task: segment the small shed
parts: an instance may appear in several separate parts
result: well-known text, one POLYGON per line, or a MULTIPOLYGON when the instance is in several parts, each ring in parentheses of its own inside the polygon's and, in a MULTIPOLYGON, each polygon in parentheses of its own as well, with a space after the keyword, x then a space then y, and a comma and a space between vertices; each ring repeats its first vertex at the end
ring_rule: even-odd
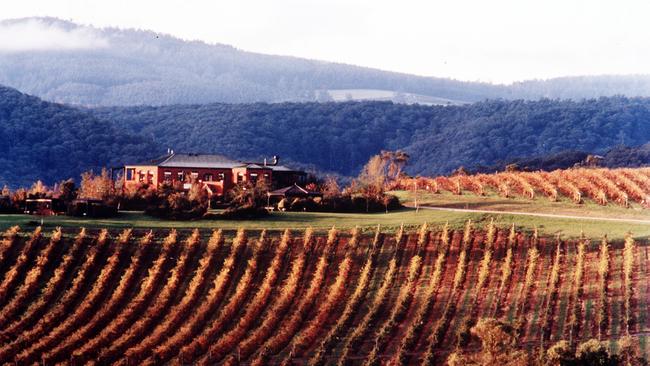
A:
POLYGON ((268 193, 268 208, 272 208, 271 203, 277 203, 277 207, 280 211, 284 211, 287 209, 306 211, 314 205, 313 199, 324 195, 320 192, 310 191, 294 183, 293 185, 269 192, 268 193), (300 209, 295 206, 297 204, 300 209))
POLYGON ((284 198, 295 198, 322 197, 323 193, 319 192, 310 191, 294 183, 293 185, 272 191, 268 193, 269 197, 284 198))
POLYGON ((60 199, 50 198, 36 198, 32 199, 25 199, 25 207, 24 214, 36 215, 49 216, 64 213, 66 210, 65 204, 60 199))

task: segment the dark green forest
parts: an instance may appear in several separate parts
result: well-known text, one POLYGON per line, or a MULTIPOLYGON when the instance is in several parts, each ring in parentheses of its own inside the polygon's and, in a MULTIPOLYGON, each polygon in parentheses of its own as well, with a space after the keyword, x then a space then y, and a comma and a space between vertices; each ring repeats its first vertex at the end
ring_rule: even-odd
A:
POLYGON ((578 101, 541 100, 537 101, 486 101, 463 106, 412 106, 382 102, 176 105, 159 107, 110 107, 95 109, 82 109, 45 102, 12 89, 0 87, 0 123, 3 131, 0 147, 0 185, 27 185, 40 178, 49 184, 71 177, 76 178, 82 171, 146 159, 165 153, 168 148, 181 152, 218 153, 241 159, 255 160, 278 155, 284 163, 345 176, 356 176, 368 158, 382 150, 403 149, 412 156, 407 170, 408 174, 447 174, 462 165, 469 170, 496 169, 514 160, 537 169, 569 166, 589 153, 605 154, 605 164, 637 166, 650 163, 650 145, 642 146, 650 141, 650 99, 617 97, 578 101))
POLYGON ((136 158, 146 153, 151 141, 126 133, 108 121, 98 119, 86 112, 62 105, 45 102, 12 89, 0 87, 0 176, 0 188, 5 184, 12 187, 28 185, 40 179, 50 184, 71 177, 78 178, 80 173, 88 169, 98 169, 103 166, 112 166, 126 159, 136 158))
MULTIPOLYGON (((99 118, 112 121, 126 130, 155 140, 161 151, 170 148, 181 151, 214 152, 242 158, 259 158, 276 154, 295 162, 313 165, 319 169, 346 175, 356 175, 368 158, 383 149, 404 149, 412 156, 407 172, 414 174, 446 174, 462 165, 471 170, 488 167, 520 158, 537 157, 574 151, 603 154, 616 146, 638 146, 650 142, 650 99, 614 97, 577 102, 552 100, 528 101, 486 101, 464 106, 412 106, 381 102, 247 104, 232 105, 222 104, 168 106, 160 107, 119 107, 90 110, 99 118)), ((625 154, 639 155, 642 160, 619 156, 617 160, 626 159, 635 164, 642 164, 645 155, 631 150, 625 154)))

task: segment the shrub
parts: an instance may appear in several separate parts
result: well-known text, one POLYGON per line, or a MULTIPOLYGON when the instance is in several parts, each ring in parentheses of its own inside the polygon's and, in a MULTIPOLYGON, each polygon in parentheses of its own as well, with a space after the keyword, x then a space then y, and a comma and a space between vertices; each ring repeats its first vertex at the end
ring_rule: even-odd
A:
POLYGON ((12 203, 10 196, 6 195, 0 195, 0 214, 5 214, 16 213, 20 212, 16 209, 12 203))
POLYGON ((140 184, 135 187, 128 189, 125 188, 121 195, 119 204, 121 210, 131 210, 142 211, 146 210, 148 206, 154 204, 155 199, 157 199, 157 190, 154 185, 146 184, 140 184))
POLYGON ((568 341, 563 340, 556 343, 548 349, 546 351, 546 363, 549 365, 566 365, 571 364, 575 362, 575 357, 570 344, 568 341))
POLYGON ((317 205, 312 209, 323 212, 341 212, 354 213, 377 212, 382 212, 399 209, 399 208, 403 207, 396 196, 383 194, 383 196, 367 198, 366 197, 350 195, 343 195, 323 198, 320 205, 317 205))
POLYGON ((194 185, 189 192, 180 192, 173 190, 170 186, 163 185, 152 197, 149 204, 145 210, 145 214, 156 217, 177 220, 185 220, 202 218, 206 214, 209 205, 209 201, 206 194, 198 185, 194 185))
POLYGON ((203 216, 206 218, 216 218, 230 220, 240 220, 255 219, 263 217, 268 216, 268 212, 265 208, 261 207, 256 207, 252 205, 244 205, 246 206, 231 207, 226 210, 222 213, 217 215, 208 214, 203 216))
POLYGON ((471 335, 481 343, 481 351, 465 354, 460 350, 455 351, 447 358, 447 364, 452 365, 532 365, 526 352, 521 350, 517 349, 517 337, 516 330, 510 325, 495 319, 485 318, 487 319, 480 319, 477 323, 471 330, 471 335))
POLYGON ((68 204, 67 209, 67 215, 71 216, 84 217, 92 217, 96 218, 111 217, 117 215, 117 208, 113 206, 110 206, 102 202, 98 202, 85 200, 75 200, 68 204))
POLYGON ((577 364, 584 365, 619 365, 617 357, 610 354, 606 344, 595 339, 591 339, 579 345, 576 351, 576 358, 577 364))

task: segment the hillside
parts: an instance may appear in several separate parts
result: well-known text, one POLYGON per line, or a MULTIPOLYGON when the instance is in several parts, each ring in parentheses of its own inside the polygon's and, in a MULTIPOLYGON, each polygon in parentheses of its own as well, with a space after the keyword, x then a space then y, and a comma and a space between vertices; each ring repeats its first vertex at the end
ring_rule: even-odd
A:
POLYGON ((618 95, 635 96, 650 96, 650 75, 613 75, 566 77, 547 80, 530 80, 507 85, 500 85, 412 75, 343 64, 283 56, 268 55, 244 51, 228 45, 183 40, 167 35, 141 30, 106 28, 101 29, 52 18, 28 18, 0 21, 0 32, 42 34, 59 40, 60 44, 43 49, 21 48, 20 44, 9 48, 0 46, 0 83, 50 101, 89 106, 191 104, 220 102, 235 103, 297 101, 386 100, 403 103, 438 104, 460 104, 498 98, 535 100, 541 98, 579 99, 618 95))
POLYGON ((67 106, 45 102, 39 99, 8 88, 0 87, 0 125, 2 129, 2 143, 0 143, 0 187, 5 184, 10 186, 29 185, 40 178, 50 184, 60 180, 70 178, 78 178, 80 173, 89 169, 98 169, 104 166, 114 166, 125 159, 135 159, 145 154, 149 147, 149 141, 139 137, 126 133, 108 121, 98 119, 89 114, 67 106))
MULTIPOLYGON (((448 192, 458 197, 458 207, 465 203, 460 197, 467 194, 482 197, 501 197, 503 202, 507 202, 509 198, 523 198, 529 200, 531 204, 535 201, 560 202, 571 202, 577 205, 588 203, 597 204, 602 206, 615 205, 626 208, 650 208, 650 168, 620 168, 616 169, 596 168, 574 168, 563 170, 555 170, 551 172, 504 172, 492 174, 463 175, 432 177, 404 178, 397 182, 396 187, 405 190, 413 190, 416 186, 421 190, 434 196, 439 193, 448 192)), ((527 207, 530 212, 539 212, 538 207, 527 207)), ((588 211, 598 211, 591 207, 588 211)))
POLYGON ((323 172, 330 172, 355 177, 368 158, 384 149, 405 149, 412 157, 406 172, 411 174, 434 175, 447 174, 462 165, 471 170, 483 170, 514 160, 527 162, 550 155, 542 165, 551 168, 559 159, 565 166, 586 152, 604 154, 607 166, 638 166, 650 164, 650 155, 647 144, 650 139, 650 99, 608 98, 580 101, 490 101, 458 106, 423 106, 377 102, 177 105, 158 107, 121 107, 82 109, 46 102, 9 88, 0 87, 0 118, 6 138, 0 149, 0 184, 28 185, 38 178, 49 184, 77 175, 84 170, 119 164, 162 154, 169 148, 182 152, 218 153, 241 159, 260 159, 278 154, 285 163, 323 172), (566 150, 583 151, 565 157, 566 150))
MULTIPOLYGON (((100 118, 112 121, 129 132, 154 139, 162 151, 167 148, 183 151, 211 152, 247 158, 256 158, 275 153, 294 162, 313 165, 319 169, 346 175, 356 175, 369 157, 383 149, 404 149, 412 156, 407 171, 411 174, 433 175, 447 174, 462 165, 471 170, 518 158, 542 156, 573 150, 602 154, 619 145, 636 146, 650 142, 650 99, 614 97, 580 101, 489 101, 460 106, 411 106, 386 102, 246 104, 234 105, 218 104, 151 107, 119 107, 88 110, 100 118)), ((610 166, 620 166, 619 161, 636 166, 650 163, 650 155, 633 153, 639 149, 620 149, 625 158, 612 159, 610 166)))
POLYGON ((97 361, 105 365, 178 363, 202 365, 227 364, 337 364, 359 363, 442 364, 451 351, 477 352, 482 343, 468 331, 483 318, 495 318, 518 330, 509 336, 503 358, 527 355, 533 359, 562 339, 576 345, 594 338, 609 342, 612 349, 627 334, 640 347, 639 355, 646 354, 648 271, 644 261, 647 245, 632 238, 608 243, 597 237, 579 240, 560 240, 503 227, 467 225, 463 231, 424 226, 417 232, 364 234, 331 231, 327 237, 298 231, 259 234, 241 229, 238 233, 157 231, 155 235, 129 231, 100 231, 96 236, 84 231, 62 236, 60 229, 48 234, 37 229, 22 235, 15 227, 4 232, 0 270, 4 276, 0 322, 0 358, 20 364, 97 361))
POLYGON ((225 102, 229 103, 332 100, 327 90, 348 89, 373 89, 404 92, 458 101, 475 101, 493 96, 498 88, 487 84, 463 82, 448 79, 422 77, 348 65, 282 56, 273 56, 243 51, 228 45, 181 40, 168 35, 138 30, 100 29, 51 18, 31 18, 0 22, 0 32, 4 28, 28 31, 87 35, 86 47, 72 49, 24 50, 0 51, 0 83, 52 101, 85 105, 162 105, 167 104, 225 102))

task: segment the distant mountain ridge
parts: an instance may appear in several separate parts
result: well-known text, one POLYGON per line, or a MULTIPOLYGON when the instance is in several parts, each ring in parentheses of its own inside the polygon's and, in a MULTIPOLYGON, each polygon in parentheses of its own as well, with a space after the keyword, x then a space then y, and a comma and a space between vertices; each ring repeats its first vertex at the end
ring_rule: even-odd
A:
POLYGON ((650 96, 650 75, 566 77, 542 81, 534 80, 505 85, 461 81, 443 78, 425 77, 350 65, 284 56, 275 56, 239 50, 227 45, 181 40, 168 35, 134 29, 95 28, 53 18, 25 18, 0 22, 0 31, 33 32, 38 35, 57 34, 58 46, 42 49, 16 45, 17 49, 0 49, 0 83, 50 101, 87 106, 149 105, 223 103, 336 101, 345 100, 388 100, 401 103, 454 105, 491 99, 579 99, 613 95, 650 96), (66 44, 66 37, 71 38, 77 43, 66 44))

